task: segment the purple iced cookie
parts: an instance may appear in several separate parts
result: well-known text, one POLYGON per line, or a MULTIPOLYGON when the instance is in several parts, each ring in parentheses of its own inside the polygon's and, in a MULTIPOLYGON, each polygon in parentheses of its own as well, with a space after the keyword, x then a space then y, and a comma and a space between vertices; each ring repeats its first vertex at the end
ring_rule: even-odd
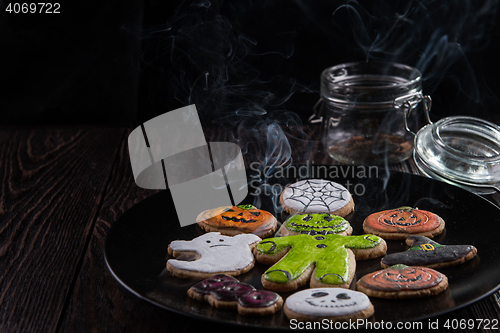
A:
POLYGON ((193 291, 202 294, 207 294, 215 290, 220 289, 226 285, 235 283, 239 283, 238 280, 233 277, 223 274, 219 274, 204 280, 196 284, 192 287, 193 291))
POLYGON ((276 303, 279 299, 279 295, 273 291, 259 290, 261 291, 256 291, 248 293, 242 296, 238 300, 239 304, 244 307, 259 308, 267 307, 272 305, 276 303))
POLYGON ((210 294, 218 300, 225 301, 236 301, 240 297, 251 292, 256 290, 252 285, 239 282, 228 284, 218 289, 210 291, 210 294))

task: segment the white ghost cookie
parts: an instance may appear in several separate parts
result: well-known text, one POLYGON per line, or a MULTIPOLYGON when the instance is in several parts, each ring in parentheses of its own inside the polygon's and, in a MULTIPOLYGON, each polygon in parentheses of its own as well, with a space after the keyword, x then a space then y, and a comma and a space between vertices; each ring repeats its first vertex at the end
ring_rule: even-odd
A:
POLYGON ((236 276, 246 272, 254 266, 255 259, 252 253, 252 249, 257 243, 261 241, 261 238, 252 234, 240 234, 233 237, 222 235, 218 232, 211 232, 200 236, 190 241, 180 240, 172 241, 168 248, 168 253, 176 258, 184 254, 193 254, 195 259, 187 261, 186 260, 170 259, 167 262, 167 269, 171 275, 183 278, 204 279, 221 273, 232 276, 236 276))
POLYGON ((351 195, 347 189, 341 185, 334 182, 321 179, 306 179, 292 184, 285 188, 280 197, 280 202, 284 210, 290 214, 301 214, 305 213, 314 214, 323 214, 327 213, 345 217, 354 210, 354 202, 351 195))
POLYGON ((326 319, 334 321, 345 321, 369 318, 374 312, 374 308, 369 299, 365 294, 353 290, 341 288, 314 288, 300 291, 288 297, 285 302, 284 311, 289 320, 295 319, 299 321, 319 321, 326 319))

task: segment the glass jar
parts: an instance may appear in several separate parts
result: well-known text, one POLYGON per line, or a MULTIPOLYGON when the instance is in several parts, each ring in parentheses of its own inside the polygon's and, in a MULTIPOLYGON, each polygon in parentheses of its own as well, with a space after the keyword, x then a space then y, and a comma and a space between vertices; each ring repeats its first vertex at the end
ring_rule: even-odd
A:
POLYGON ((435 123, 427 125, 416 134, 414 157, 417 167, 426 175, 464 188, 475 193, 482 194, 492 193, 499 190, 500 180, 500 126, 482 119, 465 116, 452 116, 440 120, 435 123))
POLYGON ((315 107, 315 113, 310 117, 310 122, 323 122, 323 143, 328 154, 335 160, 344 164, 362 164, 369 165, 401 162, 412 155, 414 138, 411 132, 419 129, 422 113, 412 111, 423 106, 429 111, 431 104, 430 97, 422 94, 422 75, 417 69, 403 64, 380 62, 354 62, 334 66, 324 70, 321 75, 321 99, 315 107))

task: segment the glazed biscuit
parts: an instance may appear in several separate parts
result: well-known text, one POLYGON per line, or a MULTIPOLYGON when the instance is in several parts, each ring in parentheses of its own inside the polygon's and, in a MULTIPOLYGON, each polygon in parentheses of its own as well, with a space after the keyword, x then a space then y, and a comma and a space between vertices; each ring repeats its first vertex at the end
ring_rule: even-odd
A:
POLYGON ((197 300, 207 302, 212 306, 220 309, 237 310, 239 314, 250 316, 264 316, 271 315, 278 311, 283 306, 283 299, 276 292, 262 290, 258 291, 251 285, 240 282, 233 277, 222 274, 217 275, 199 282, 191 287, 188 291, 188 296, 197 300))
POLYGON ((264 210, 258 209, 252 205, 240 205, 236 206, 226 206, 213 209, 207 210, 199 214, 196 220, 197 224, 203 229, 208 232, 219 232, 224 235, 231 236, 244 233, 251 233, 263 238, 273 235, 277 228, 277 220, 272 214, 264 210))
POLYGON ((327 213, 339 216, 344 217, 351 213, 354 209, 354 202, 352 196, 346 188, 339 184, 330 181, 319 179, 308 179, 297 182, 286 187, 280 196, 280 202, 284 210, 291 215, 307 213, 311 214, 318 213, 323 214, 327 213))
POLYGON ((352 235, 352 228, 347 220, 339 216, 331 214, 309 214, 299 214, 290 216, 281 226, 278 233, 282 236, 296 235, 306 233, 306 234, 319 235, 331 234, 348 235, 352 235))
POLYGON ((369 215, 363 222, 363 228, 364 232, 377 235, 385 239, 396 240, 401 240, 413 235, 425 236, 431 238, 442 233, 445 227, 445 223, 443 219, 436 214, 431 212, 409 207, 401 207, 396 209, 386 210, 369 215))
POLYGON ((407 245, 411 247, 405 252, 395 253, 388 255, 381 260, 381 265, 383 269, 398 264, 404 264, 410 266, 422 266, 436 269, 461 264, 473 258, 477 253, 477 249, 471 245, 442 245, 424 236, 411 236, 406 239, 407 245))
POLYGON ((374 308, 367 295, 363 293, 348 289, 338 288, 315 288, 313 289, 307 289, 294 293, 285 300, 284 312, 289 320, 295 319, 299 321, 321 321, 325 319, 335 322, 348 321, 355 321, 358 319, 365 319, 374 314, 374 308))
POLYGON ((255 259, 252 253, 252 248, 262 239, 257 236, 252 234, 242 234, 231 237, 223 235, 217 232, 211 232, 200 236, 190 241, 179 240, 171 242, 168 248, 168 253, 177 258, 184 253, 191 253, 195 252, 200 258, 190 261, 171 259, 167 260, 167 269, 171 275, 182 278, 195 279, 204 279, 219 274, 224 274, 235 276, 242 274, 254 267, 255 259))
POLYGON ((356 263, 355 250, 368 250, 360 252, 363 259, 373 258, 384 255, 387 247, 385 242, 382 238, 372 235, 350 236, 343 236, 334 234, 318 235, 301 234, 291 236, 272 238, 261 241, 254 250, 254 254, 258 263, 273 265, 260 277, 264 288, 276 291, 291 291, 309 283, 312 286, 322 286, 348 288, 354 275, 356 263))
POLYGON ((440 293, 447 289, 448 285, 447 277, 443 274, 431 268, 414 266, 401 265, 397 265, 365 275, 357 281, 357 290, 361 291, 369 296, 381 298, 394 299, 419 298, 432 296, 440 293))

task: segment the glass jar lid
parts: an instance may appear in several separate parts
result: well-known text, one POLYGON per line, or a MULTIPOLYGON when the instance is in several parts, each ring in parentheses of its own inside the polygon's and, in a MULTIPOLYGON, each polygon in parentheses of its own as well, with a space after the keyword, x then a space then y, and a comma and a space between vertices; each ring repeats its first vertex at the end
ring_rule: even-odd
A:
POLYGON ((500 185, 500 127, 490 122, 478 118, 463 116, 455 116, 444 118, 435 123, 427 125, 418 132, 415 138, 415 145, 414 156, 417 166, 430 177, 441 179, 477 193, 487 194, 500 185))

